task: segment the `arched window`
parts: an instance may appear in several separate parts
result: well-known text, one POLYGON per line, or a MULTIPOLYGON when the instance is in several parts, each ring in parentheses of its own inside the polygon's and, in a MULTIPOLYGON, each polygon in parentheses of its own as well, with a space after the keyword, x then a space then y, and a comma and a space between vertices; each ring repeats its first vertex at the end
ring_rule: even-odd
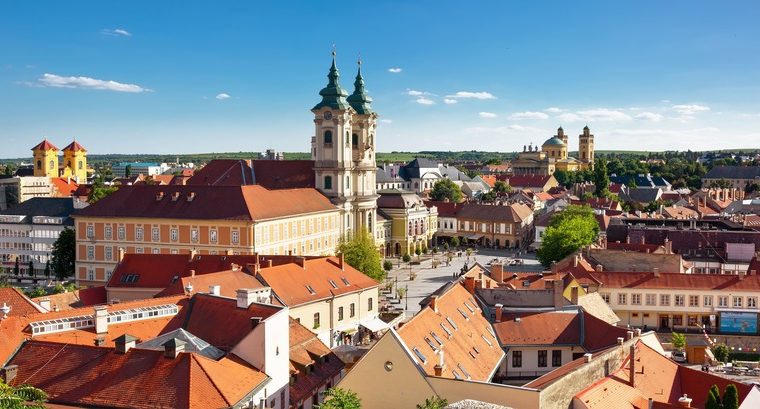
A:
POLYGON ((325 176, 324 179, 324 188, 330 190, 328 189, 332 189, 332 176, 325 176))
POLYGON ((332 131, 328 130, 326 130, 323 135, 324 139, 324 144, 327 145, 332 145, 332 138, 333 136, 332 131))
POLYGON ((359 138, 357 134, 352 134, 352 145, 354 148, 358 146, 358 144, 359 138))
POLYGON ((42 169, 42 164, 41 160, 38 160, 37 163, 37 169, 40 170, 42 169))

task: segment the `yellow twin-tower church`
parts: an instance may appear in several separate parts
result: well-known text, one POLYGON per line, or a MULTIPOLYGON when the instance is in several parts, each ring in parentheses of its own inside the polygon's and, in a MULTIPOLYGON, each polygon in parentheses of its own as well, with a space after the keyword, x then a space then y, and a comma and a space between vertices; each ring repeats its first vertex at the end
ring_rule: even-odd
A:
POLYGON ((59 167, 59 149, 46 139, 32 148, 33 156, 34 176, 45 177, 70 177, 82 182, 86 182, 87 178, 87 150, 75 141, 71 143, 63 149, 63 165, 59 167))

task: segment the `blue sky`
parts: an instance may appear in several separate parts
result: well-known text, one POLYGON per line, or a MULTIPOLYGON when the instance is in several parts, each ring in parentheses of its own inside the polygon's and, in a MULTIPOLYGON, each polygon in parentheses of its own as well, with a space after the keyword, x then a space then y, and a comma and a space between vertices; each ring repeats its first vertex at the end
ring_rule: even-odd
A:
POLYGON ((381 119, 378 150, 467 150, 516 151, 529 142, 539 143, 550 137, 561 124, 571 136, 571 149, 577 149, 577 136, 586 123, 596 135, 597 149, 699 149, 760 148, 760 23, 760 5, 755 1, 550 2, 482 1, 263 2, 259 1, 182 2, 130 1, 7 1, 0 4, 0 157, 29 156, 29 148, 46 136, 61 148, 75 138, 93 153, 181 153, 265 150, 308 151, 313 126, 310 108, 319 101, 318 90, 325 85, 332 44, 336 44, 342 85, 351 91, 360 52, 366 84, 381 119))

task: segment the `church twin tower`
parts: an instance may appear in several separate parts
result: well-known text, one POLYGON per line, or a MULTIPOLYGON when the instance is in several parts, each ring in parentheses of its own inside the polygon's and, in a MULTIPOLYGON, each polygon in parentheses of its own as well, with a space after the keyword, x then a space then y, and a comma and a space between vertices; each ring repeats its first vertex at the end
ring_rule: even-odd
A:
POLYGON ((341 228, 343 232, 349 233, 360 230, 367 230, 374 238, 375 220, 377 212, 376 175, 376 135, 377 115, 370 106, 372 100, 366 93, 361 72, 361 61, 358 62, 358 71, 354 84, 354 90, 351 95, 339 85, 339 75, 333 51, 333 59, 328 75, 328 84, 319 93, 323 99, 312 108, 315 126, 315 135, 312 140, 312 158, 315 162, 314 166, 316 187, 342 210, 341 228))

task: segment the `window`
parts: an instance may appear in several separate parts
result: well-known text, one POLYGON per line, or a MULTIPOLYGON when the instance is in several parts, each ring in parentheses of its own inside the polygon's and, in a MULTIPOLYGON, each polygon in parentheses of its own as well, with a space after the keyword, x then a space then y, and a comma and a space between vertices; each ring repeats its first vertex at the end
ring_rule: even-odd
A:
POLYGON ((233 244, 239 244, 239 238, 240 236, 239 231, 233 229, 231 239, 233 244))
POLYGON ((713 296, 704 296, 703 299, 703 306, 707 307, 711 307, 713 304, 713 296))
POLYGON ((355 304, 353 303, 351 303, 349 307, 349 315, 350 317, 354 317, 355 315, 355 304))
POLYGON ((126 238, 126 234, 125 227, 123 226, 119 226, 117 231, 117 235, 119 240, 125 240, 126 238))
POLYGON ((198 229, 191 229, 191 241, 194 242, 198 242, 199 237, 199 233, 198 229))
POLYGON ((106 241, 107 240, 111 240, 112 238, 112 228, 110 225, 106 225, 104 229, 104 233, 106 241))
POLYGON ((91 260, 94 259, 94 246, 87 246, 87 258, 91 260))
POLYGON ((538 367, 547 367, 547 350, 539 350, 537 351, 538 367))
POLYGON ((562 365, 562 351, 560 350, 553 350, 552 353, 552 367, 558 367, 562 365))
POLYGON ((327 130, 323 132, 324 145, 327 147, 331 147, 333 140, 332 141, 333 137, 332 131, 328 130, 327 130))
POLYGON ((756 308, 757 306, 757 297, 748 297, 747 300, 747 308, 756 308))
POLYGON ((139 241, 142 241, 143 239, 143 228, 141 227, 136 227, 135 234, 135 239, 139 241))
POLYGON ((316 329, 320 327, 320 314, 318 313, 314 313, 313 318, 313 328, 316 329))
POLYGON ((109 246, 106 246, 105 249, 105 259, 110 261, 111 259, 112 261, 112 254, 113 248, 109 246))
POLYGON ((604 301, 608 304, 610 303, 610 294, 608 293, 602 293, 601 296, 604 301))
POLYGON ((89 224, 86 228, 86 234, 87 238, 94 238, 94 226, 90 225, 89 224))
POLYGON ((631 304, 634 305, 641 305, 641 294, 637 294, 633 293, 631 299, 631 304))
POLYGON ((178 230, 177 228, 173 228, 171 229, 170 230, 170 240, 174 242, 178 240, 178 230))
POLYGON ((160 228, 158 227, 153 227, 152 230, 152 241, 157 242, 159 241, 160 237, 160 228))
POLYGON ((743 304, 743 300, 742 297, 733 297, 733 307, 737 308, 741 308, 743 304))
POLYGON ((646 305, 651 306, 657 305, 656 304, 656 294, 646 294, 645 299, 645 301, 646 305))
POLYGON ((661 294, 660 297, 660 305, 663 306, 669 306, 670 304, 670 295, 668 294, 661 294))
POLYGON ((718 299, 719 303, 718 304, 719 307, 727 307, 728 305, 728 296, 719 296, 718 299))
POLYGON ((344 310, 342 306, 338 308, 338 321, 342 321, 344 318, 344 310))
POLYGON ((209 239, 211 243, 216 243, 217 241, 217 230, 213 229, 212 228, 209 232, 209 239))
POLYGON ((618 303, 619 305, 623 305, 627 304, 627 294, 623 293, 619 293, 621 294, 618 294, 618 303))
POLYGON ((522 366, 522 351, 512 351, 512 367, 517 368, 523 367, 522 366))
POLYGON ((698 307, 699 305, 699 296, 695 295, 690 295, 689 298, 689 306, 692 307, 698 307))

